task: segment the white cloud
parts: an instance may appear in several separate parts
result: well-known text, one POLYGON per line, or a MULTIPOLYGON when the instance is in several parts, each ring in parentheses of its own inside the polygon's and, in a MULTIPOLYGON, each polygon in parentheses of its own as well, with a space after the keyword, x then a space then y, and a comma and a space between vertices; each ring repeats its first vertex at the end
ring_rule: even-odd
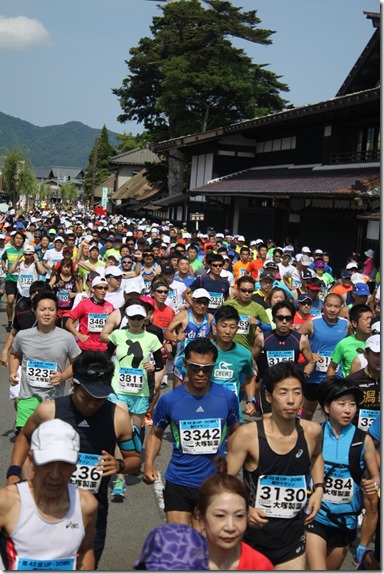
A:
POLYGON ((5 18, 7 17, 0 16, 0 50, 21 50, 33 46, 48 44, 50 41, 50 37, 48 32, 42 23, 37 20, 22 16, 5 18))

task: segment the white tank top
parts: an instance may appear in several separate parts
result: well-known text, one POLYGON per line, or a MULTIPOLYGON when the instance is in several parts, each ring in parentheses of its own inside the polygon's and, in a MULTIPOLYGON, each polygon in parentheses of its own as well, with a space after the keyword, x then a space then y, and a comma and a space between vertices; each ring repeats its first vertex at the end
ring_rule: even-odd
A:
POLYGON ((55 522, 50 522, 40 515, 31 493, 28 482, 16 483, 20 497, 20 512, 18 521, 14 530, 8 537, 6 549, 9 562, 8 570, 75 570, 78 550, 85 535, 79 493, 75 485, 69 484, 68 489, 70 504, 67 514, 61 519, 55 522))

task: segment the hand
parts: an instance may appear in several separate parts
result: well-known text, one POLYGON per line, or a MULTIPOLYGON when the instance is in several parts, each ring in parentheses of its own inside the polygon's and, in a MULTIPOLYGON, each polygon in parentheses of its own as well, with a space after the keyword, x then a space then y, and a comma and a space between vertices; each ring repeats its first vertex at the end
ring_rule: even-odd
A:
POLYGON ((87 342, 89 338, 89 335, 84 334, 80 334, 80 332, 77 336, 78 340, 80 340, 82 342, 87 342))
POLYGON ((15 484, 21 481, 21 478, 15 475, 12 475, 7 478, 7 486, 15 484))
POLYGON ((13 373, 11 373, 9 377, 9 382, 11 386, 16 386, 19 382, 19 378, 17 372, 13 373))
POLYGON ((147 372, 151 373, 155 371, 155 365, 150 361, 145 361, 143 362, 143 366, 147 371, 147 372))
POLYGON ((110 476, 119 473, 119 464, 115 457, 106 451, 102 449, 102 455, 99 462, 95 464, 97 468, 102 471, 102 476, 110 476))
POLYGON ((8 353, 7 353, 3 351, 0 356, 0 364, 4 366, 8 366, 8 353))
POLYGON ((59 385, 64 382, 62 378, 62 373, 58 371, 52 371, 51 373, 50 380, 51 384, 55 386, 59 385))
POLYGON ((154 483, 159 477, 158 472, 156 468, 151 466, 152 467, 144 467, 143 480, 145 483, 149 485, 154 483))
POLYGON ((361 485, 364 491, 367 496, 377 495, 378 490, 376 482, 370 479, 362 479, 361 481, 361 485))
POLYGON ((254 415, 256 412, 255 405, 252 403, 246 403, 245 407, 245 411, 247 415, 254 415))
POLYGON ((179 333, 178 335, 177 333, 177 338, 176 342, 181 342, 185 341, 186 337, 186 333, 179 333))
POLYGON ((268 522, 268 518, 267 520, 265 513, 260 509, 254 508, 249 508, 248 513, 248 522, 250 527, 257 528, 261 528, 265 526, 268 522))
POLYGON ((305 509, 306 517, 303 523, 306 525, 313 521, 317 514, 320 509, 322 499, 323 495, 323 488, 316 488, 310 497, 308 501, 306 511, 305 509))
POLYGON ((322 362, 322 356, 318 354, 313 352, 312 354, 313 356, 313 360, 316 362, 322 362))

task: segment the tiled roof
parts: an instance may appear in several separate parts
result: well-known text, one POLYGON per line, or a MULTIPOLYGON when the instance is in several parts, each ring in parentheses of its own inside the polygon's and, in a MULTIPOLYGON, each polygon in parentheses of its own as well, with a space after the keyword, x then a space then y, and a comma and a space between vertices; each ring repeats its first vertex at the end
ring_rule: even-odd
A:
POLYGON ((379 167, 351 169, 352 168, 338 169, 318 170, 310 168, 298 169, 284 167, 286 168, 263 169, 253 168, 214 180, 207 184, 196 189, 190 190, 189 193, 193 195, 207 194, 211 195, 229 195, 233 194, 250 196, 257 195, 293 195, 297 196, 308 195, 316 196, 331 195, 355 195, 364 189, 370 189, 380 185, 380 171, 379 167))
POLYGON ((102 196, 102 189, 106 186, 109 190, 109 195, 110 197, 113 192, 116 178, 116 174, 111 174, 107 179, 98 186, 95 188, 94 197, 101 198, 102 196))
POLYGON ((145 162, 159 162, 159 158, 157 154, 146 148, 137 148, 112 157, 111 156, 108 160, 110 164, 115 165, 144 165, 145 162))
POLYGON ((134 199, 138 201, 144 201, 156 196, 159 192, 159 188, 155 188, 149 184, 145 176, 146 170, 143 169, 124 183, 112 196, 112 200, 123 199, 134 199))

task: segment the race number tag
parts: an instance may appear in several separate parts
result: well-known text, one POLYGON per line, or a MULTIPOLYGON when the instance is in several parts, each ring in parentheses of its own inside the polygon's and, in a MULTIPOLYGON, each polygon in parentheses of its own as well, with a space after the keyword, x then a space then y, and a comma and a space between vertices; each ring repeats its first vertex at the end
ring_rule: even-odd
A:
POLYGON ((225 381, 220 383, 222 385, 227 389, 235 393, 236 397, 237 395, 237 386, 235 382, 227 381, 225 381))
POLYGON ((15 570, 29 571, 38 570, 47 570, 51 571, 60 570, 64 571, 69 570, 75 570, 76 566, 75 557, 64 558, 56 559, 50 559, 46 560, 23 557, 16 557, 15 570))
MULTIPOLYGON (((347 467, 335 467, 328 476, 325 477, 324 482, 325 487, 322 501, 337 504, 350 503, 353 495, 353 480, 347 467)), ((326 475, 330 466, 325 463, 325 475, 326 475)))
POLYGON ((236 333, 237 334, 242 334, 246 335, 249 334, 250 328, 249 320, 249 316, 245 315, 240 315, 240 320, 238 324, 238 329, 236 333))
POLYGON ((321 372, 326 372, 329 366, 330 365, 332 352, 330 351, 323 351, 321 355, 320 356, 320 360, 315 362, 315 367, 316 371, 321 372))
POLYGON ((272 366, 278 364, 276 363, 294 361, 294 351, 292 350, 288 350, 284 351, 266 351, 267 357, 268 366, 272 366))
POLYGON ((99 489, 102 477, 101 471, 97 469, 96 464, 100 460, 100 455, 96 454, 79 453, 78 463, 77 461, 76 469, 72 475, 70 481, 73 484, 84 489, 88 490, 93 493, 97 493, 99 489))
POLYGON ((57 363, 53 362, 46 362, 35 360, 27 360, 27 367, 26 371, 28 384, 33 387, 46 388, 52 387, 52 384, 50 378, 52 372, 57 370, 57 363))
POLYGON ((168 295, 168 297, 172 302, 175 307, 177 306, 177 294, 175 290, 169 290, 168 295))
POLYGON ((221 432, 220 419, 180 420, 180 435, 182 452, 186 454, 215 454, 219 449, 221 438, 221 432))
POLYGON ((260 475, 258 483, 255 502, 255 507, 263 510, 267 517, 290 519, 294 517, 301 512, 306 502, 306 481, 304 475, 292 476, 268 475, 260 475))
POLYGON ((142 369, 127 368, 121 367, 119 370, 118 388, 118 392, 125 393, 138 393, 142 390, 144 383, 144 370, 142 369))
POLYGON ((209 292, 210 298, 209 308, 213 309, 217 309, 219 307, 223 304, 223 294, 221 293, 213 292, 209 292))
POLYGON ((90 313, 88 316, 88 331, 91 332, 101 332, 107 320, 108 316, 109 315, 105 314, 90 313))
POLYGON ((70 306, 70 295, 69 291, 65 291, 63 290, 57 292, 57 296, 58 304, 59 308, 66 308, 70 306))
POLYGON ((359 410, 358 421, 358 428, 359 428, 364 431, 367 431, 376 418, 380 414, 378 410, 365 409, 363 408, 359 410))
POLYGON ((19 274, 19 282, 20 288, 26 288, 30 286, 34 280, 34 275, 30 274, 19 274))

